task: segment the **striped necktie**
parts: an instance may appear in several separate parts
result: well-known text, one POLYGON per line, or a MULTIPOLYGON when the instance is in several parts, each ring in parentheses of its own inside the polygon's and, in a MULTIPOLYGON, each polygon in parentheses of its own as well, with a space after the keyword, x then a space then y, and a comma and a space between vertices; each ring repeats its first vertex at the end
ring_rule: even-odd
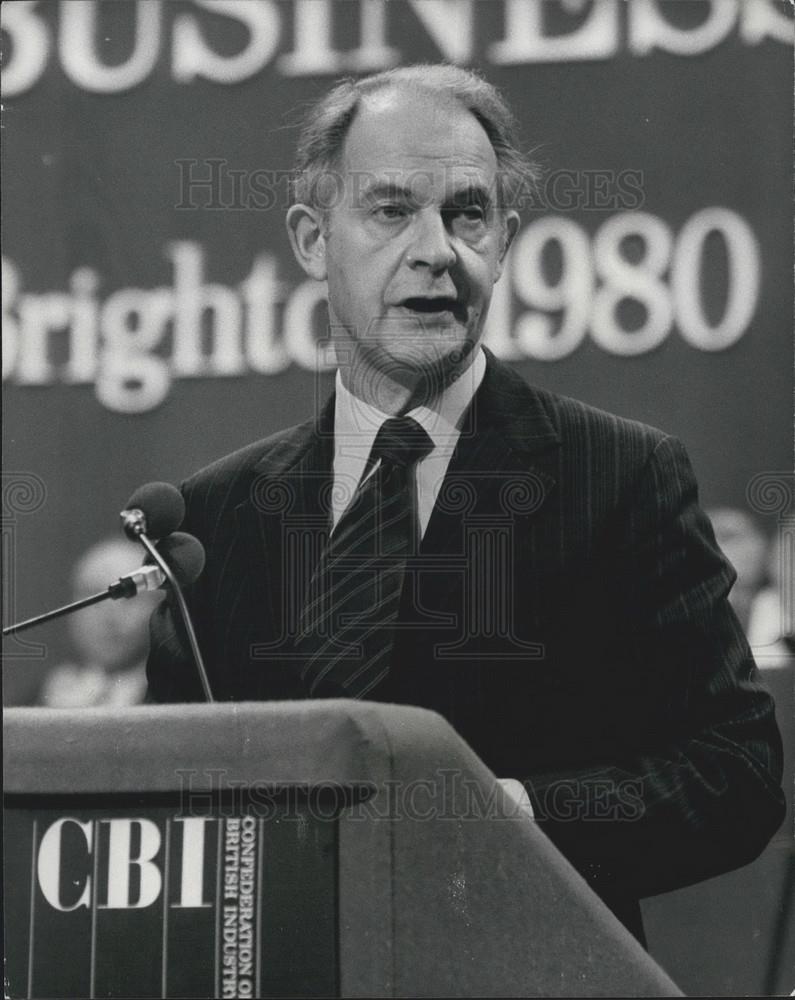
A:
POLYGON ((426 432, 413 418, 403 417, 387 419, 376 436, 364 474, 378 462, 374 472, 363 479, 323 552, 309 585, 307 600, 299 618, 296 650, 304 656, 301 677, 308 695, 315 697, 337 696, 361 698, 385 678, 389 670, 407 557, 415 552, 419 537, 414 490, 414 466, 434 448, 426 432))

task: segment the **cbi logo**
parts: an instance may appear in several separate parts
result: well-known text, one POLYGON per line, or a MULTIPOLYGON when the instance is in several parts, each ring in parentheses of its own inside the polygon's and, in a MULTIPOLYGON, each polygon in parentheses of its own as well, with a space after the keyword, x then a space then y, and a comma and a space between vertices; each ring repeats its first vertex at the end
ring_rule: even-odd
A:
POLYGON ((165 883, 170 887, 168 904, 172 908, 206 908, 213 904, 204 899, 206 870, 205 858, 208 824, 217 825, 211 817, 169 818, 159 823, 147 818, 107 818, 83 820, 63 816, 48 826, 40 840, 36 854, 36 877, 43 897, 56 911, 67 912, 82 908, 118 910, 141 909, 151 906, 160 898, 165 883))

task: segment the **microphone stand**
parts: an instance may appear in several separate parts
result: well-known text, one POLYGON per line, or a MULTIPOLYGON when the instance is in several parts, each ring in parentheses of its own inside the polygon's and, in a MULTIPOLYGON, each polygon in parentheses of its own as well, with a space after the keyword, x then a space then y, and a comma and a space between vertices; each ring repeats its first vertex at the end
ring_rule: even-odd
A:
POLYGON ((188 608, 181 590, 170 568, 143 530, 140 530, 140 525, 130 528, 125 523, 125 532, 133 531, 136 537, 144 546, 168 580, 175 595, 202 686, 205 698, 208 703, 214 703, 215 699, 212 694, 207 673, 191 620, 188 608))
POLYGON ((6 627, 2 629, 2 636, 14 634, 50 620, 57 618, 107 599, 132 598, 143 590, 152 590, 159 586, 163 578, 157 574, 162 573, 161 567, 145 566, 135 572, 123 577, 103 591, 40 615, 6 627))
POLYGON ((2 629, 3 636, 17 633, 39 624, 58 618, 80 609, 100 602, 114 596, 108 590, 96 594, 15 624, 2 629))

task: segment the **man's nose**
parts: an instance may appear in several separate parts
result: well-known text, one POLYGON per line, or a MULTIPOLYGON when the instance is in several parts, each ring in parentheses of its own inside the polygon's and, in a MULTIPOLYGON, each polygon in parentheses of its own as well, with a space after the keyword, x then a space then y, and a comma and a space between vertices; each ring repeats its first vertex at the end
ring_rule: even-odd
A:
POLYGON ((406 263, 413 268, 425 266, 437 275, 449 269, 455 264, 457 257, 442 216, 438 209, 427 208, 416 215, 410 244, 406 252, 406 263))

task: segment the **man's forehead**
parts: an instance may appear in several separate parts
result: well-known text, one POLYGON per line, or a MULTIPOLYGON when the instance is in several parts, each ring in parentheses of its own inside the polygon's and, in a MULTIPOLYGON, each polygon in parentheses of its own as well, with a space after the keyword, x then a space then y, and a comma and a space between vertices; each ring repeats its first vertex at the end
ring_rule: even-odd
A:
POLYGON ((449 95, 437 94, 425 89, 391 88, 364 98, 346 138, 343 150, 343 169, 356 176, 359 190, 385 182, 399 183, 419 172, 435 178, 435 183, 458 187, 471 183, 491 186, 496 173, 497 160, 487 134, 475 116, 449 95))

